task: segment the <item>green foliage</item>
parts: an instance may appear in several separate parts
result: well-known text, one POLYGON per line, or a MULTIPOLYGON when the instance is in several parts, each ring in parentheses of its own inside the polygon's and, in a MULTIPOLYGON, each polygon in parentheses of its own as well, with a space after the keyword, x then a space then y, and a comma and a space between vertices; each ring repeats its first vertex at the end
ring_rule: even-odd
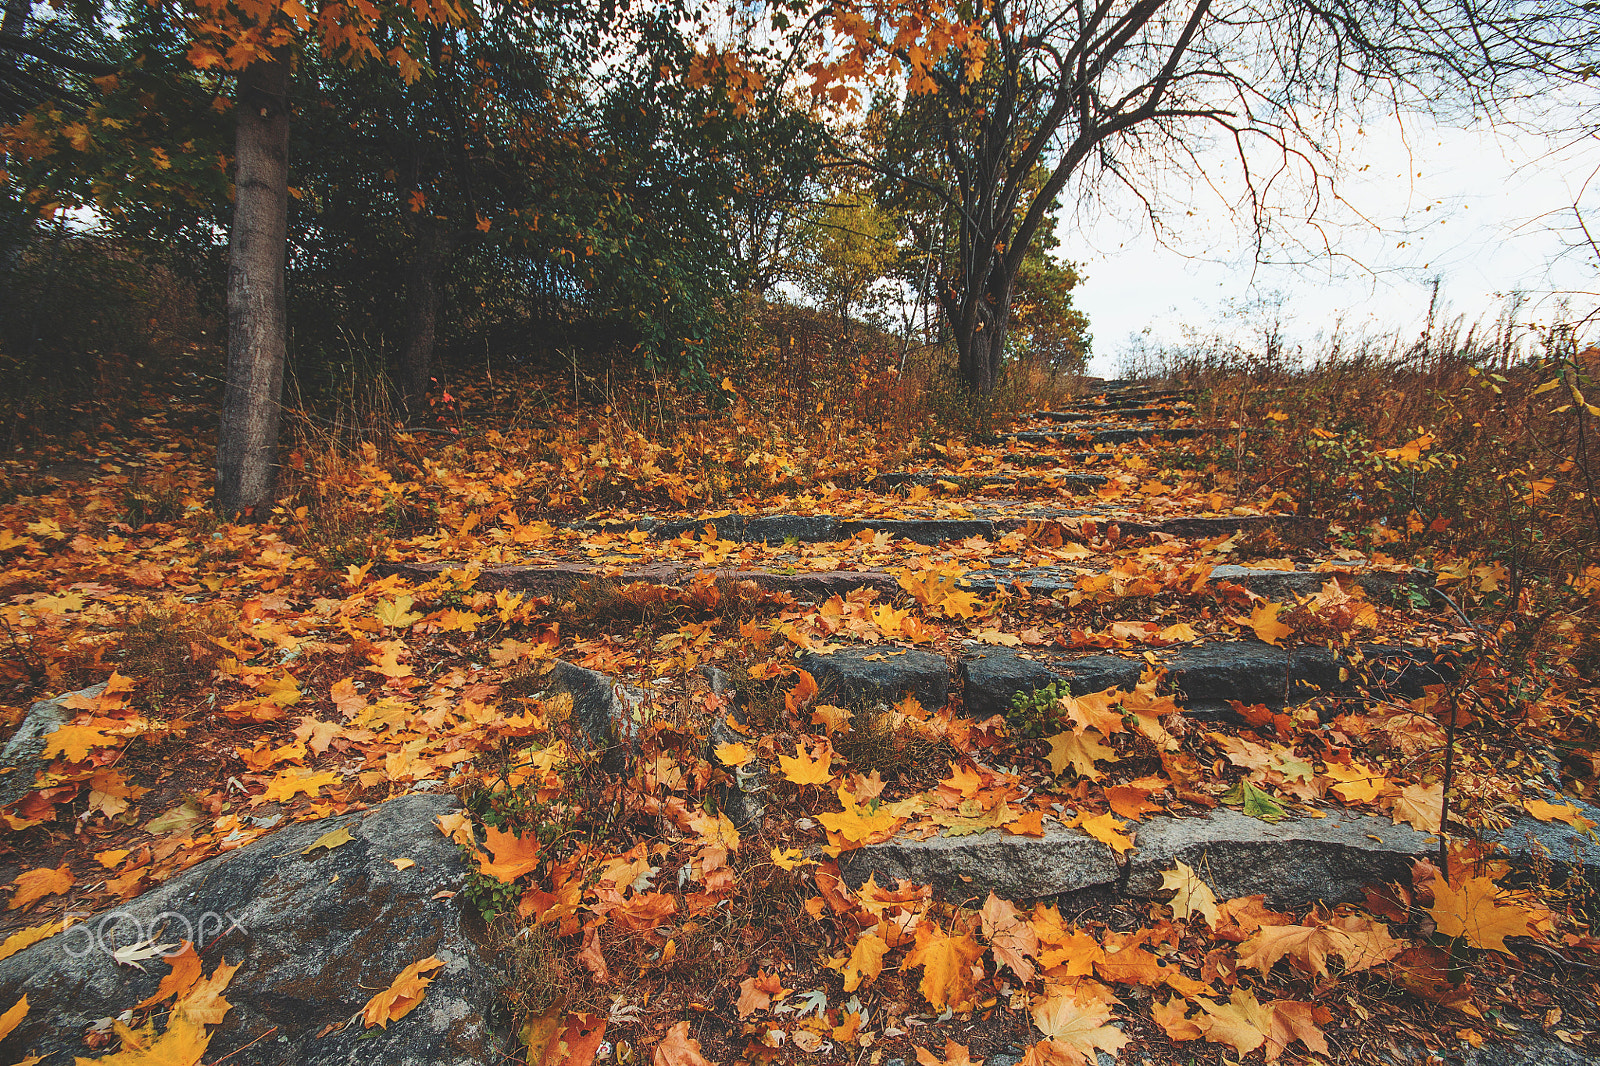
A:
POLYGON ((1058 680, 1040 688, 1015 694, 1006 715, 1007 721, 1014 734, 1021 739, 1038 739, 1060 726, 1059 706, 1061 700, 1071 695, 1070 688, 1065 680, 1058 680))

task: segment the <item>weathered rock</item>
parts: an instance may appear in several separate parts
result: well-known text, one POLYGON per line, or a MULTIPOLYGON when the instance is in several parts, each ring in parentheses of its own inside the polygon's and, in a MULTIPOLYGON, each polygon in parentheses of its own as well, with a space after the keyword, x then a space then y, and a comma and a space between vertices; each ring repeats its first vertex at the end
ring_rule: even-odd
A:
POLYGON ((1148 423, 1129 426, 1087 426, 1068 431, 1028 430, 991 435, 981 438, 985 443, 1070 444, 1110 445, 1130 443, 1141 440, 1180 440, 1206 435, 1210 431, 1202 427, 1175 427, 1148 423))
MULTIPOLYGON (((721 809, 739 830, 759 826, 765 814, 765 794, 769 769, 758 755, 744 765, 732 769, 730 783, 718 790, 721 809)), ((743 710, 726 672, 714 666, 701 667, 701 674, 710 683, 713 693, 730 698, 734 714, 742 714, 743 710)), ((738 733, 727 724, 727 715, 714 718, 708 731, 708 748, 712 758, 716 748, 722 745, 746 742, 749 738, 738 733)))
POLYGON ((949 692, 948 665, 943 657, 927 652, 887 645, 844 648, 829 655, 806 653, 799 660, 800 667, 810 673, 819 686, 819 701, 842 706, 900 702, 908 693, 914 695, 924 708, 931 711, 944 707, 949 692))
POLYGON ((616 773, 625 769, 628 759, 636 752, 644 695, 641 691, 601 673, 558 661, 545 677, 547 692, 565 692, 573 699, 572 719, 593 747, 603 752, 601 766, 609 772, 616 773))
POLYGON ((950 482, 962 486, 986 487, 1003 485, 1030 486, 1052 485, 1063 488, 1097 488, 1109 480, 1103 475, 1073 472, 1039 475, 1004 473, 975 476, 935 471, 923 471, 914 473, 894 472, 882 474, 871 483, 874 488, 891 489, 903 486, 932 486, 942 482, 950 482))
POLYGON ((1117 882, 1118 868, 1112 849, 1081 831, 1049 821, 1043 838, 1016 836, 994 831, 964 836, 936 836, 924 841, 897 838, 844 853, 840 859, 841 875, 854 887, 875 875, 879 885, 891 885, 901 878, 936 886, 951 898, 983 897, 990 891, 1010 900, 1035 899, 1117 882))
MULTIPOLYGON (((1543 871, 1549 871, 1558 885, 1569 874, 1576 874, 1596 890, 1600 890, 1600 844, 1590 835, 1582 833, 1565 822, 1543 822, 1524 814, 1518 816, 1506 827, 1487 834, 1488 838, 1505 847, 1511 856, 1514 873, 1523 879, 1536 877, 1543 871)), ((1570 796, 1553 796, 1551 802, 1575 804, 1582 816, 1600 825, 1600 808, 1570 796)))
POLYGON ((1277 906, 1301 906, 1320 900, 1331 903, 1361 900, 1363 885, 1408 879, 1412 859, 1436 852, 1435 838, 1383 817, 1331 812, 1324 818, 1294 818, 1271 824, 1224 807, 1196 818, 1155 817, 1139 824, 1129 862, 1125 894, 1149 898, 1161 892, 1162 874, 1180 860, 1199 872, 1221 900, 1260 893, 1277 906))
MULTIPOLYGON (((1106 413, 1105 409, 1085 409, 1081 410, 1051 411, 1039 411, 1033 416, 1041 420, 1062 423, 1073 423, 1103 419, 1106 413)), ((1118 417, 1125 418, 1148 418, 1169 416, 1175 413, 1171 408, 1146 406, 1142 407, 1125 406, 1114 408, 1118 417)))
MULTIPOLYGON (((1278 708, 1322 694, 1350 693, 1363 684, 1405 699, 1422 696, 1424 687, 1456 676, 1450 660, 1435 663, 1427 651, 1403 646, 1363 645, 1359 666, 1350 654, 1323 648, 1278 648, 1255 640, 1192 645, 1154 651, 1156 662, 1167 670, 1167 682, 1182 709, 1198 717, 1232 717, 1229 700, 1278 708)), ((978 718, 1008 711, 1015 696, 1041 688, 1059 679, 1064 680, 1076 696, 1113 687, 1128 689, 1137 682, 1147 663, 1142 657, 1107 655, 1069 657, 986 647, 963 656, 960 666, 966 712, 978 718)))
POLYGON ((289 826, 247 846, 198 864, 115 911, 89 920, 0 962, 0 999, 9 1004, 27 993, 31 1009, 19 1028, 0 1043, 0 1061, 15 1061, 32 1049, 59 1063, 89 1052, 80 1041, 89 1024, 124 1011, 151 994, 168 967, 157 958, 143 970, 116 966, 109 951, 155 936, 160 943, 193 941, 208 974, 223 960, 239 967, 224 995, 234 1006, 215 1033, 206 1060, 292 1066, 472 1066, 502 1062, 507 1043, 494 1027, 495 980, 457 897, 469 867, 458 850, 432 823, 457 805, 452 796, 413 795, 387 802, 369 811, 289 826), (432 956, 445 961, 418 1008, 382 1030, 345 1023, 410 964, 432 956), (351 842, 302 854, 320 836, 347 825, 351 842), (416 865, 399 871, 390 860, 409 857, 416 865))
POLYGON ((995 537, 996 523, 986 519, 873 519, 842 521, 837 525, 839 538, 847 538, 868 530, 925 545, 938 545, 946 542, 962 540, 975 536, 990 538, 995 537))
POLYGON ((102 683, 79 691, 36 702, 32 705, 15 732, 0 752, 0 808, 16 802, 32 790, 39 770, 45 766, 41 756, 48 736, 78 713, 67 708, 64 702, 73 697, 98 698, 107 687, 102 683))

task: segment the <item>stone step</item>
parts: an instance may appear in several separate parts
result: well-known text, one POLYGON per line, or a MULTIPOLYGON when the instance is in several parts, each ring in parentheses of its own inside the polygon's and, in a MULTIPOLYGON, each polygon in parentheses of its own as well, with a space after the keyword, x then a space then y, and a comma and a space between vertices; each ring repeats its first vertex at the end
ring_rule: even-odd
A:
POLYGON ((914 472, 891 472, 880 475, 869 484, 869 488, 880 490, 912 486, 933 486, 942 482, 952 483, 964 490, 999 485, 1054 487, 1087 491, 1106 484, 1109 479, 1101 474, 1066 472, 1044 476, 1018 473, 978 474, 931 471, 914 472))
POLYGON ((1211 430, 1204 427, 1174 427, 1146 423, 1132 426, 1086 426, 1076 430, 1053 431, 1043 430, 1024 430, 984 436, 978 439, 987 444, 1014 443, 1049 445, 1056 444, 1125 444, 1137 441, 1169 441, 1194 438, 1210 434, 1211 430))
MULTIPOLYGON (((737 583, 750 582, 766 590, 786 592, 800 599, 820 600, 865 588, 891 596, 899 590, 898 576, 879 569, 814 571, 762 570, 704 567, 689 563, 660 562, 632 568, 581 563, 530 563, 488 568, 480 572, 476 587, 488 591, 513 590, 549 596, 562 593, 581 583, 603 581, 618 585, 639 583, 679 588, 704 579, 737 583)), ((1234 584, 1260 596, 1282 602, 1318 592, 1328 580, 1351 579, 1374 601, 1405 606, 1432 586, 1433 576, 1429 571, 1396 572, 1355 569, 1283 571, 1226 564, 1212 569, 1209 582, 1234 584)), ((1075 567, 1008 567, 1004 558, 994 561, 990 569, 971 571, 965 579, 969 590, 986 594, 1021 583, 1031 594, 1047 596, 1072 590, 1083 576, 1075 567)), ((416 582, 430 581, 448 570, 464 570, 465 564, 445 562, 379 562, 373 571, 380 576, 400 575, 416 582)))
POLYGON ((929 546, 979 536, 994 540, 1016 530, 1040 534, 1051 522, 1060 527, 1061 537, 1079 539, 1081 521, 1088 518, 1105 527, 1116 523, 1123 537, 1159 533, 1192 539, 1225 536, 1235 532, 1273 529, 1286 539, 1309 543, 1327 539, 1328 520, 1309 516, 1265 515, 1178 516, 1139 520, 1114 507, 1068 509, 1028 503, 1009 507, 987 501, 972 508, 973 518, 848 518, 835 516, 780 514, 758 515, 734 513, 710 517, 662 519, 652 518, 574 522, 566 528, 584 532, 648 532, 659 538, 674 538, 684 534, 697 535, 709 525, 719 538, 742 543, 782 544, 786 542, 825 543, 849 539, 864 531, 880 532, 929 546))
MULTIPOLYGON (((1063 423, 1072 423, 1099 419, 1109 412, 1106 408, 1094 409, 1072 410, 1043 410, 1033 413, 1030 417, 1040 420, 1063 423)), ((1170 417, 1180 413, 1168 407, 1119 407, 1112 409, 1118 418, 1147 418, 1170 417)))
POLYGON ((1068 405, 1069 409, 1104 410, 1140 406, 1155 402, 1192 399, 1196 393, 1189 389, 1156 389, 1138 387, 1094 393, 1092 398, 1077 401, 1068 405))
MULTIPOLYGON (((1430 652, 1407 646, 1361 645, 1359 664, 1352 653, 1313 647, 1281 648, 1252 640, 1193 644, 1148 651, 1153 662, 1167 671, 1166 684, 1185 713, 1201 719, 1237 721, 1229 700, 1279 709, 1321 695, 1354 694, 1362 685, 1397 698, 1413 699, 1424 695, 1424 686, 1449 681, 1457 672, 1449 658, 1437 663, 1430 652)), ((970 645, 959 663, 965 713, 976 720, 1009 712, 1014 699, 1063 680, 1075 696, 1116 688, 1131 690, 1149 664, 1142 654, 1070 654, 970 645)))
POLYGON ((1224 807, 1195 817, 1156 816, 1129 825, 1136 845, 1121 862, 1110 848, 1080 831, 1050 822, 1043 837, 1012 836, 996 831, 955 837, 938 834, 923 841, 902 836, 847 852, 839 858, 841 875, 855 888, 873 876, 881 886, 903 878, 937 887, 948 899, 983 899, 991 890, 1006 900, 1026 901, 1086 890, 1147 899, 1162 893, 1162 873, 1181 861, 1199 873, 1221 900, 1262 893, 1273 907, 1302 907, 1315 902, 1359 902, 1365 885, 1409 880, 1411 861, 1436 852, 1434 838, 1385 817, 1334 810, 1325 817, 1295 817, 1271 824, 1224 807))

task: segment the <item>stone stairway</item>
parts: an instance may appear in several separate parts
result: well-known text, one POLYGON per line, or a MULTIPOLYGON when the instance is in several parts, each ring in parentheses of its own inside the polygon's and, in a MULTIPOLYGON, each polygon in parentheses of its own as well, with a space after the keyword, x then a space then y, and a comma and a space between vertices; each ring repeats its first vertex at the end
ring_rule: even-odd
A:
MULTIPOLYGON (((869 593, 884 604, 904 595, 901 577, 930 562, 957 566, 963 592, 1003 596, 1046 613, 1123 579, 1131 558, 1164 578, 1127 599, 1170 620, 1243 616, 1263 600, 1290 607, 1330 589, 1371 605, 1381 618, 1372 640, 1281 647, 1262 641, 1241 624, 1171 642, 1126 641, 1109 647, 965 640, 939 650, 888 639, 803 652, 796 663, 817 681, 823 702, 858 708, 889 706, 911 695, 925 708, 953 707, 977 721, 1012 712, 1018 698, 1057 683, 1075 695, 1135 688, 1149 672, 1192 722, 1246 722, 1240 711, 1276 714, 1315 700, 1325 719, 1348 700, 1412 700, 1457 675, 1462 657, 1427 571, 1334 549, 1325 519, 1184 492, 1154 479, 1173 476, 1166 448, 1207 434, 1182 391, 1108 389, 1064 410, 1039 412, 954 460, 884 473, 857 489, 789 505, 711 514, 594 514, 480 572, 476 586, 560 596, 582 583, 684 587, 703 582, 745 582, 814 603, 869 593), (1270 544, 1277 559, 1231 562, 1239 543, 1270 544)), ((992 890, 1017 901, 1073 891, 1151 896, 1175 860, 1212 871, 1222 897, 1263 893, 1278 906, 1359 900, 1362 885, 1406 878, 1411 860, 1437 853, 1436 839, 1382 815, 1337 810, 1307 811, 1272 823, 1231 810, 1183 807, 1136 824, 1134 849, 1122 856, 1078 829, 1051 823, 1042 837, 982 834, 890 840, 845 853, 840 872, 849 881, 910 879, 965 896, 992 890)), ((594 743, 616 744, 642 694, 626 681, 563 665, 551 683, 570 692, 594 743)), ((1550 862, 1600 869, 1600 847, 1577 837, 1550 862)), ((759 811, 763 770, 740 776, 750 794, 730 799, 729 810, 759 811)), ((426 581, 451 563, 384 563, 379 570, 426 581)), ((1512 847, 1552 828, 1524 817, 1500 835, 1512 847)))

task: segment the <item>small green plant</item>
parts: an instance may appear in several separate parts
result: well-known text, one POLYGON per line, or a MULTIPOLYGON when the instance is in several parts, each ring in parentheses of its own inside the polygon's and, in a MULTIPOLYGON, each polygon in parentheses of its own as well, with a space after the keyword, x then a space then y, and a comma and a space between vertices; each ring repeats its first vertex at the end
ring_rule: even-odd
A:
POLYGON ((1059 725, 1059 701, 1071 695, 1070 689, 1066 681, 1058 680, 1041 688, 1017 693, 1013 698, 1006 716, 1009 724, 1017 737, 1029 740, 1038 739, 1044 735, 1047 729, 1059 725))

